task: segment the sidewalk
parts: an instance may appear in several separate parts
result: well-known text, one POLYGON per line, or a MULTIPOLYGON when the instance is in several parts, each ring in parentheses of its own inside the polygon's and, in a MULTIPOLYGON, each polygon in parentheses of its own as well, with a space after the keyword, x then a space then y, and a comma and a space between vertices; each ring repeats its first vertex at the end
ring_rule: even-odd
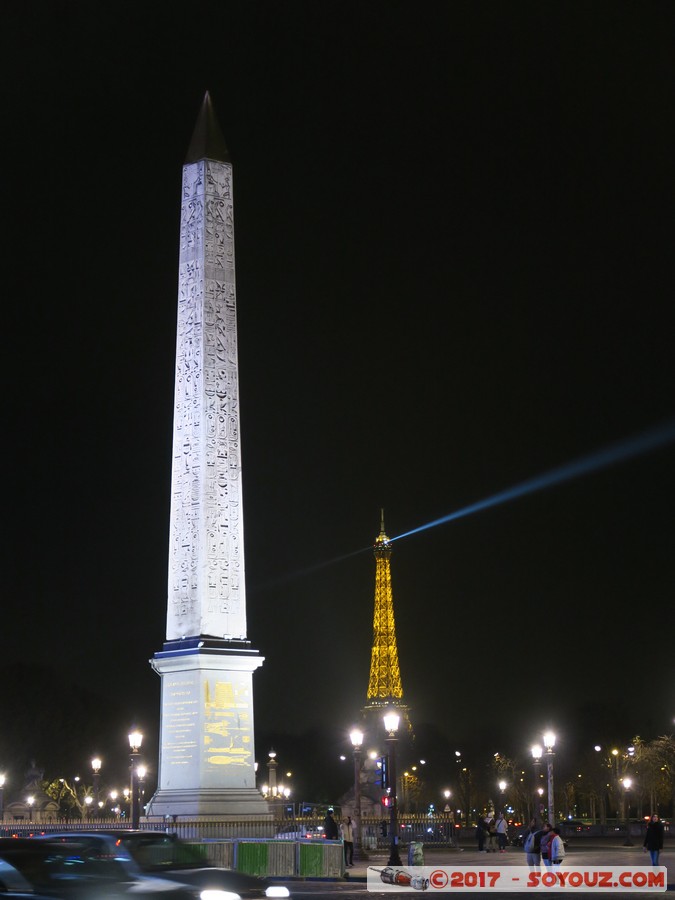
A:
MULTIPOLYGON (((614 842, 586 844, 579 841, 568 844, 564 865, 572 864, 585 867, 610 866, 644 867, 650 865, 649 855, 643 852, 642 845, 637 843, 630 848, 614 842)), ((509 846, 505 853, 479 853, 477 849, 469 847, 451 848, 424 848, 424 866, 472 866, 485 867, 490 865, 505 866, 527 866, 526 856, 522 848, 509 846)), ((388 865, 389 852, 369 852, 367 860, 355 860, 354 867, 345 869, 345 881, 366 881, 368 867, 383 868, 388 865)), ((668 869, 668 891, 675 891, 675 845, 669 841, 660 856, 660 864, 668 869)), ((407 868, 407 846, 403 846, 398 850, 402 863, 401 868, 407 868)))

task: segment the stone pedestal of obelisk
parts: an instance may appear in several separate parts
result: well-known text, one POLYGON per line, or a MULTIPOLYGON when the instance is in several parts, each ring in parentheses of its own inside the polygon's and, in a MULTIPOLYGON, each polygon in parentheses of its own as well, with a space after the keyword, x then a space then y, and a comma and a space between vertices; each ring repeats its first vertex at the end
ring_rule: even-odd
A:
POLYGON ((269 814, 268 804, 256 789, 254 756, 253 673, 264 661, 246 638, 246 614, 237 341, 232 179, 232 165, 207 92, 183 169, 169 563, 166 643, 150 662, 161 679, 160 749, 157 791, 148 805, 147 816, 228 817, 269 814))

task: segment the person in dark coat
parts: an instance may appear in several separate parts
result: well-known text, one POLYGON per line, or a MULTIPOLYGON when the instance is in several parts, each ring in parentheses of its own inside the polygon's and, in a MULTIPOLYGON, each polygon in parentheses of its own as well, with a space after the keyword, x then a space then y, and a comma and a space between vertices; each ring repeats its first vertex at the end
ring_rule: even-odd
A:
POLYGON ((659 855, 660 851, 663 847, 664 831, 664 827, 657 814, 653 813, 647 826, 643 847, 643 850, 650 853, 651 861, 653 866, 659 866, 659 855))
POLYGON ((324 820, 324 838, 332 840, 337 840, 339 837, 338 825, 333 816, 333 809, 329 808, 326 816, 324 820))
POLYGON ((478 844, 478 852, 486 852, 484 848, 487 829, 485 819, 479 814, 476 826, 476 837, 478 844))

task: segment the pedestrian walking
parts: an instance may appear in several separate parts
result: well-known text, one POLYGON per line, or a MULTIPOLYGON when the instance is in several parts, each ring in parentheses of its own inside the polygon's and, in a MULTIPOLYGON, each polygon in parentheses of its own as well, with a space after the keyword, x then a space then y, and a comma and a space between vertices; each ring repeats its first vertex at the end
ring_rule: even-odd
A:
POLYGON ((487 821, 488 828, 487 841, 487 852, 496 852, 496 823, 494 817, 487 821))
POLYGON ((495 830, 500 854, 506 852, 508 836, 508 822, 503 813, 499 811, 495 824, 495 830))
POLYGON ((542 827, 542 832, 540 840, 540 845, 541 859, 546 867, 550 868, 552 864, 550 854, 550 844, 553 838, 553 833, 551 824, 549 822, 545 822, 542 827))
POLYGON ((662 848, 663 850, 664 830, 664 826, 662 821, 660 821, 658 814, 652 814, 648 823, 643 846, 644 852, 649 852, 652 865, 659 866, 659 855, 662 848))
POLYGON ((560 828, 556 826, 552 830, 553 837, 552 838, 549 845, 549 855, 552 867, 555 870, 559 869, 563 861, 565 854, 565 847, 560 828))
POLYGON ((324 838, 331 840, 337 840, 339 837, 338 825, 333 816, 334 811, 333 808, 329 808, 324 821, 324 838))
POLYGON ((525 834, 523 845, 524 850, 526 854, 527 863, 530 868, 536 870, 540 870, 541 858, 540 842, 543 831, 538 827, 536 818, 532 818, 528 830, 525 834))
POLYGON ((342 822, 340 827, 344 845, 345 867, 353 867, 354 850, 353 835, 353 824, 351 816, 348 815, 342 822))
POLYGON ((478 844, 478 852, 487 852, 485 849, 485 843, 487 832, 487 824, 485 819, 479 815, 476 826, 476 837, 478 844))

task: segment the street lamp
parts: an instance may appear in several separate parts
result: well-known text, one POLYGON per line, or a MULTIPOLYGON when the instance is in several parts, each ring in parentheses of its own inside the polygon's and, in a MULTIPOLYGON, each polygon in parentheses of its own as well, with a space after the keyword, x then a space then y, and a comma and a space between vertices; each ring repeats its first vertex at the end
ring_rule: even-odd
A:
POLYGON ((35 799, 33 796, 29 796, 26 800, 29 810, 29 822, 33 822, 33 813, 32 813, 34 802, 35 804, 35 799))
POLYGON ((445 802, 444 809, 444 813, 450 814, 447 829, 448 843, 449 847, 454 847, 454 817, 450 805, 450 800, 452 795, 450 789, 446 789, 443 791, 443 795, 445 802))
POLYGON ((498 781, 498 785, 502 799, 502 805, 504 801, 504 797, 507 785, 507 782, 503 780, 498 781))
POLYGON ((354 769, 354 807, 356 823, 356 829, 354 847, 354 858, 358 860, 368 859, 367 855, 363 850, 362 842, 361 781, 361 751, 364 735, 360 729, 354 728, 350 734, 350 739, 353 747, 354 769))
POLYGON ((131 808, 132 828, 137 829, 139 826, 139 802, 137 778, 137 767, 140 748, 142 744, 143 736, 139 731, 133 731, 128 737, 131 751, 130 760, 130 794, 131 808))
MULTIPOLYGON (((616 803, 616 814, 618 819, 621 813, 620 804, 621 802, 619 798, 621 785, 620 768, 620 751, 616 748, 612 748, 611 753, 614 759, 614 791, 616 803)), ((611 759, 610 761, 610 767, 611 765, 611 759)))
POLYGON ((5 776, 4 774, 0 774, 0 821, 4 821, 4 792, 5 776))
POLYGON ((100 758, 94 758, 91 762, 93 773, 93 788, 94 798, 98 806, 100 782, 100 771, 102 763, 100 758))
POLYGON ((268 771, 268 789, 269 793, 273 798, 277 796, 277 781, 276 770, 278 764, 276 760, 276 753, 273 749, 268 752, 268 761, 267 765, 268 771))
POLYGON ((626 846, 634 846, 630 836, 630 806, 629 791, 632 785, 632 779, 628 777, 623 779, 623 784, 625 792, 626 820, 626 838, 623 845, 626 846))
POLYGON ((553 762, 554 752, 553 748, 555 744, 556 738, 555 733, 548 731, 543 736, 543 740, 546 752, 547 766, 548 798, 548 818, 552 826, 555 825, 554 790, 553 771, 553 762))
POLYGON ((386 742, 389 749, 388 757, 389 765, 389 783, 391 787, 390 804, 390 833, 391 841, 388 865, 393 866, 398 866, 402 865, 398 849, 397 806, 396 746, 397 739, 396 734, 401 716, 394 709, 390 708, 383 718, 385 729, 387 733, 386 742))
POLYGON ((144 786, 144 780, 147 773, 147 767, 142 765, 137 768, 138 782, 139 810, 145 812, 144 795, 145 791, 144 786))
POLYGON ((91 804, 93 803, 93 798, 91 795, 87 795, 84 799, 86 814, 86 818, 90 817, 91 804))
MULTIPOLYGON (((540 765, 543 752, 541 745, 537 744, 531 746, 531 753, 533 760, 535 779, 535 785, 538 785, 539 781, 540 765)), ((538 822, 542 815, 541 802, 535 807, 534 817, 538 822)), ((542 790, 537 791, 541 797, 542 790)))

